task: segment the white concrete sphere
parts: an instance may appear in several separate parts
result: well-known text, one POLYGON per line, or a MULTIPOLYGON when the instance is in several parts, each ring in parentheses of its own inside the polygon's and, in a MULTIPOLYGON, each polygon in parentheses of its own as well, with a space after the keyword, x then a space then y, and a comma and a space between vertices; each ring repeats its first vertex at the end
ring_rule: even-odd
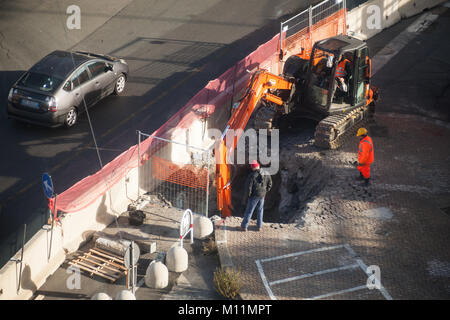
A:
POLYGON ((115 300, 136 300, 136 298, 134 294, 131 291, 127 290, 122 290, 116 295, 115 300))
POLYGON ((174 245, 176 246, 171 247, 167 253, 166 258, 166 262, 168 270, 174 272, 182 272, 188 269, 188 255, 186 250, 178 245, 174 245))
POLYGON ((92 296, 91 300, 112 300, 112 299, 108 294, 104 293, 100 292, 102 293, 98 293, 93 296, 92 296))
POLYGON ((198 215, 194 215, 194 224, 193 222, 194 228, 194 238, 199 239, 203 239, 210 235, 213 232, 214 228, 213 224, 211 220, 205 216, 198 215))
POLYGON ((159 289, 167 287, 169 280, 169 272, 167 267, 160 261, 152 261, 147 269, 145 278, 145 282, 146 286, 152 288, 159 289))

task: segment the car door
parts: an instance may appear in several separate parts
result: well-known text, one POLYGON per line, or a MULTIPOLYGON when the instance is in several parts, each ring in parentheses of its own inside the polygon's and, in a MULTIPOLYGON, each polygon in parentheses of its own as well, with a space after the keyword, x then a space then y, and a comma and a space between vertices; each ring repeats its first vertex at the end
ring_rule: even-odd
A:
POLYGON ((81 66, 73 75, 71 78, 72 86, 72 94, 74 95, 74 99, 80 102, 81 111, 84 111, 84 103, 86 103, 86 107, 88 107, 95 103, 95 97, 93 92, 94 90, 92 83, 90 81, 90 75, 87 70, 86 66, 81 66))
POLYGON ((113 74, 107 67, 106 62, 97 60, 99 61, 90 62, 87 66, 91 74, 94 88, 95 92, 95 96, 96 102, 109 94, 108 90, 110 84, 113 80, 113 74))

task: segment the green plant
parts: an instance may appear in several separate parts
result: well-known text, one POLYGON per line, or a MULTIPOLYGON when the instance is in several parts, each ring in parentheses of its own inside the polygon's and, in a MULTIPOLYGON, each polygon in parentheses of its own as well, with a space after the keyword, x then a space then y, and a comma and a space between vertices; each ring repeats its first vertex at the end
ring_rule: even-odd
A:
POLYGON ((214 273, 214 286, 217 292, 223 296, 230 299, 234 299, 238 295, 242 285, 240 277, 240 271, 233 268, 221 268, 216 270, 214 273))

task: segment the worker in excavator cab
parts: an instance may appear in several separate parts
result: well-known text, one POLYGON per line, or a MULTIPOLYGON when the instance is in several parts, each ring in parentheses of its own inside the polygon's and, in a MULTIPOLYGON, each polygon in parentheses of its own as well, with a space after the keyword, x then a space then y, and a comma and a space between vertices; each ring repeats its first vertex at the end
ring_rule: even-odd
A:
POLYGON ((336 92, 338 96, 339 97, 343 97, 347 95, 348 93, 349 76, 351 73, 351 53, 347 52, 342 57, 336 69, 335 80, 336 78, 336 92))
POLYGON ((364 180, 364 184, 365 186, 369 185, 370 181, 370 166, 374 160, 374 148, 372 139, 368 136, 368 132, 366 128, 358 128, 357 135, 360 139, 359 149, 358 156, 358 163, 357 168, 360 173, 360 178, 364 180))

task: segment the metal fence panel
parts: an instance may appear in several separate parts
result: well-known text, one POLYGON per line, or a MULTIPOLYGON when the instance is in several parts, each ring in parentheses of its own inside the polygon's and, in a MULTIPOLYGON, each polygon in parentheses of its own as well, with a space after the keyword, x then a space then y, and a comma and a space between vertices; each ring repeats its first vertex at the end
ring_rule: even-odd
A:
POLYGON ((326 0, 312 6, 286 21, 281 23, 280 36, 280 48, 283 54, 300 47, 304 48, 307 51, 311 50, 312 31, 322 24, 328 22, 328 19, 341 10, 346 8, 346 0, 326 0))
POLYGON ((345 1, 343 0, 326 0, 322 2, 313 7, 311 11, 312 17, 311 17, 313 25, 325 19, 335 13, 344 8, 345 1))
POLYGON ((147 150, 140 150, 139 183, 139 188, 148 194, 156 195, 162 200, 168 202, 173 206, 184 210, 189 209, 196 213, 208 216, 209 192, 211 176, 214 172, 210 166, 210 160, 211 154, 210 150, 195 147, 175 141, 164 139, 160 137, 152 136, 139 132, 139 146, 142 142, 142 137, 146 137, 152 140, 147 150))

